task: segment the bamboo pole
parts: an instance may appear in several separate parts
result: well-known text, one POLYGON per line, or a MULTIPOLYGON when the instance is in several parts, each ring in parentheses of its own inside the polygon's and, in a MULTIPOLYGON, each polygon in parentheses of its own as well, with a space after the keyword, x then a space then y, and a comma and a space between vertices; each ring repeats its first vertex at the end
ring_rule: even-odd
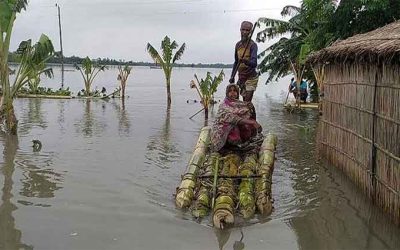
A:
POLYGON ((190 160, 189 161, 187 169, 185 174, 183 175, 181 183, 177 190, 176 199, 176 206, 180 208, 189 207, 191 203, 194 196, 194 189, 196 184, 196 180, 199 168, 201 167, 205 160, 206 151, 208 146, 210 142, 210 135, 211 127, 204 127, 201 131, 194 151, 190 160))
POLYGON ((267 215, 271 213, 273 208, 272 203, 271 191, 272 175, 274 166, 275 156, 275 152, 277 141, 277 137, 272 134, 268 134, 264 140, 260 149, 259 154, 259 167, 257 170, 257 175, 262 175, 265 177, 256 180, 256 202, 257 208, 261 215, 267 215))

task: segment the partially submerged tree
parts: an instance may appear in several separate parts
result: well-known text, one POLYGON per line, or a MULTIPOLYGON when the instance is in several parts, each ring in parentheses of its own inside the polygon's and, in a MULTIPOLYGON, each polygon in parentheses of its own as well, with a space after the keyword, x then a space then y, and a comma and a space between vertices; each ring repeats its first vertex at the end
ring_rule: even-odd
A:
POLYGON ((84 96, 90 96, 92 95, 91 88, 93 82, 96 77, 100 71, 103 71, 108 68, 104 65, 101 65, 95 62, 92 62, 89 57, 87 57, 83 60, 81 65, 76 64, 74 65, 77 70, 79 70, 82 76, 84 81, 85 89, 84 96))
POLYGON ((2 97, 0 109, 0 117, 3 123, 5 121, 6 128, 15 134, 17 126, 17 121, 15 116, 12 102, 12 98, 10 94, 9 74, 8 61, 9 49, 12 31, 15 19, 16 19, 16 14, 21 12, 24 8, 25 10, 27 5, 27 0, 2 0, 0 3, 0 81, 2 89, 2 97))
POLYGON ((167 103, 169 107, 171 104, 171 93, 170 89, 172 69, 175 62, 180 59, 184 52, 185 48, 185 43, 183 43, 181 47, 177 50, 173 57, 172 55, 174 50, 179 46, 176 41, 171 41, 169 37, 166 35, 161 44, 162 55, 160 55, 158 51, 149 43, 147 45, 147 50, 150 55, 157 64, 160 65, 164 72, 166 80, 167 94, 167 103))
POLYGON ((19 60, 19 65, 16 71, 14 81, 11 87, 11 97, 14 98, 17 94, 19 90, 23 87, 28 84, 30 87, 33 83, 35 88, 40 82, 40 76, 43 74, 51 79, 53 77, 53 73, 52 68, 47 67, 46 62, 53 57, 55 53, 53 45, 50 39, 46 35, 42 34, 37 43, 33 45, 30 39, 26 41, 21 42, 16 52, 19 60))
POLYGON ((196 83, 193 79, 190 83, 190 87, 196 89, 198 93, 205 112, 205 118, 208 119, 208 116, 209 106, 213 103, 214 99, 214 95, 219 85, 223 80, 224 76, 224 73, 222 69, 221 72, 216 76, 212 77, 210 72, 207 72, 206 78, 204 79, 199 80, 196 74, 194 76, 196 80, 196 83))
POLYGON ((123 69, 119 64, 118 68, 119 72, 117 79, 118 80, 120 81, 121 89, 122 94, 121 95, 123 100, 125 97, 125 93, 126 83, 129 76, 131 72, 132 68, 127 65, 123 66, 125 67, 123 69))
POLYGON ((7 121, 8 114, 11 118, 10 122, 7 122, 7 127, 12 133, 16 133, 16 129, 17 121, 15 116, 13 113, 13 98, 17 96, 18 91, 26 85, 32 82, 40 82, 40 75, 44 74, 48 77, 53 77, 53 72, 51 68, 46 67, 47 61, 54 56, 54 48, 50 39, 46 35, 42 34, 39 40, 36 44, 32 45, 31 40, 21 42, 17 51, 19 58, 19 65, 15 73, 15 78, 11 86, 8 79, 8 86, 3 86, 3 97, 1 101, 2 112, 5 111, 7 121))

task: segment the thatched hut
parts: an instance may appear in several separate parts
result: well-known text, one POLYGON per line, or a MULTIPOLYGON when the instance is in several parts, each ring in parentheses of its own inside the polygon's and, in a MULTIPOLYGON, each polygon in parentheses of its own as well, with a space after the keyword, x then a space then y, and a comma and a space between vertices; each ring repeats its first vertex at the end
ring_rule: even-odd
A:
POLYGON ((323 88, 324 94, 319 140, 321 152, 328 160, 341 169, 377 204, 381 207, 400 225, 400 20, 370 32, 354 36, 345 40, 334 43, 333 45, 311 55, 308 61, 316 67, 324 67, 325 76, 323 88))

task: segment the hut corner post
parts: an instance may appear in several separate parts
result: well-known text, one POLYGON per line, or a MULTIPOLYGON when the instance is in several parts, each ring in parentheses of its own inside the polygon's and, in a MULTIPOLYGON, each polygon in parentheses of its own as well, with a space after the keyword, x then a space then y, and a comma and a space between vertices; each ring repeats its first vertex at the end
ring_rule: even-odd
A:
MULTIPOLYGON (((376 128, 377 116, 376 103, 377 95, 378 75, 378 70, 380 70, 380 68, 379 67, 375 73, 374 84, 373 97, 373 101, 372 112, 373 110, 372 119, 372 125, 371 146, 371 172, 370 176, 372 185, 371 193, 371 197, 376 197, 376 173, 377 159, 376 154, 377 156, 376 139, 376 128)), ((375 199, 374 198, 371 200, 375 201, 375 199)))

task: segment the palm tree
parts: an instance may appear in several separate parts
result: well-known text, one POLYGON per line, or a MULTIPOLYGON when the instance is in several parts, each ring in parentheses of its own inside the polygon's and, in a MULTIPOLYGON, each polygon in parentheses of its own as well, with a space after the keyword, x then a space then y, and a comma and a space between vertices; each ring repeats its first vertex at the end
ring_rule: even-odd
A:
POLYGON ((176 41, 171 42, 169 37, 165 35, 165 37, 161 43, 162 57, 158 52, 149 42, 147 45, 147 50, 150 55, 157 64, 160 65, 164 72, 166 80, 167 92, 167 103, 169 107, 171 104, 171 91, 170 93, 171 76, 173 65, 176 61, 180 59, 184 52, 185 48, 185 43, 183 43, 181 47, 177 50, 174 56, 172 58, 173 50, 177 49, 179 45, 178 45, 176 41))
POLYGON ((14 112, 12 100, 10 93, 9 73, 8 62, 9 49, 12 31, 15 19, 16 19, 16 14, 21 12, 23 8, 26 9, 27 4, 27 0, 2 0, 0 3, 0 59, 0 81, 2 89, 2 97, 0 109, 0 116, 1 120, 5 120, 7 129, 8 129, 15 134, 16 133, 17 121, 14 112))
POLYGON ((125 89, 127 80, 131 72, 132 67, 130 67, 127 65, 126 64, 122 70, 122 68, 119 64, 118 68, 119 72, 117 79, 118 80, 119 80, 121 85, 122 99, 126 98, 125 97, 125 89))
POLYGON ((222 69, 218 76, 214 76, 214 78, 212 78, 211 73, 207 72, 206 78, 203 80, 204 79, 199 80, 196 74, 194 76, 196 80, 197 84, 192 80, 190 83, 190 87, 196 89, 198 93, 205 112, 205 119, 208 119, 208 115, 209 105, 212 104, 213 100, 214 93, 216 92, 219 85, 223 80, 224 76, 224 73, 222 69))
POLYGON ((75 64, 74 65, 77 70, 79 70, 83 78, 85 87, 85 91, 84 95, 89 97, 92 93, 91 92, 91 86, 94 80, 100 71, 103 71, 108 68, 104 65, 101 65, 97 63, 91 61, 89 57, 87 57, 83 60, 81 65, 75 64))

